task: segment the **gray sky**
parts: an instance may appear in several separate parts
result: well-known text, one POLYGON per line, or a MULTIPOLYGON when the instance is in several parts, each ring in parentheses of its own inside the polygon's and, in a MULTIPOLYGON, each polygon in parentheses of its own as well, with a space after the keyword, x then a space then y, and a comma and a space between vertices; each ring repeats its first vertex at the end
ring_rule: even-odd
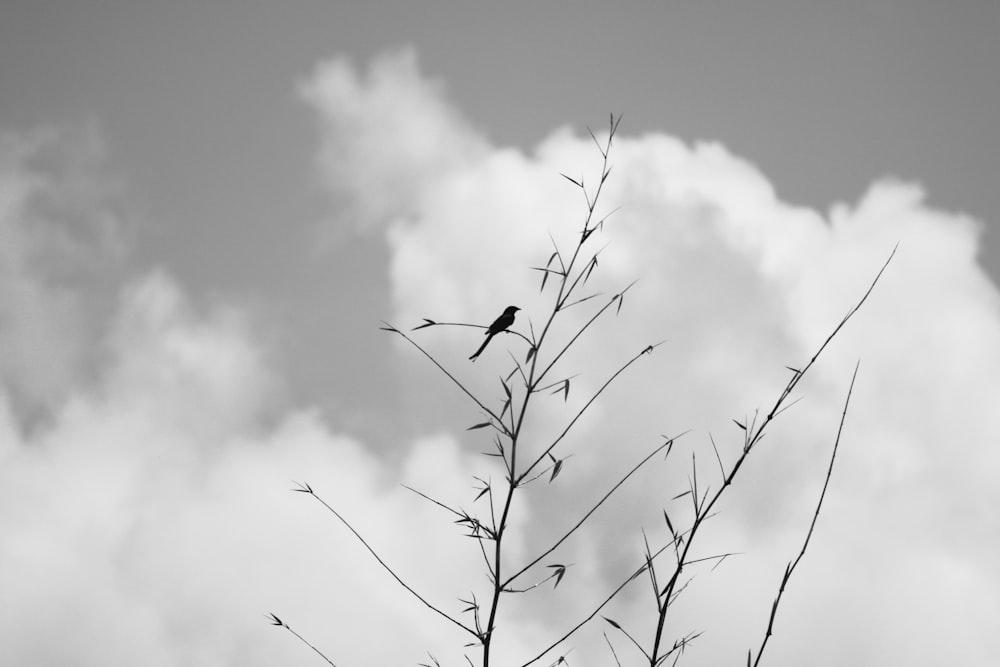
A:
MULTIPOLYGON (((604 371, 647 342, 670 341, 582 433, 565 496, 525 499, 538 524, 518 537, 527 546, 574 510, 566 500, 600 487, 608 467, 632 461, 660 433, 692 429, 696 448, 780 391, 784 365, 802 363, 858 295, 897 241, 901 248, 886 283, 831 357, 720 522, 712 544, 751 555, 712 574, 686 612, 693 631, 712 626, 691 664, 738 659, 759 634, 779 572, 800 539, 853 364, 863 358, 853 433, 816 546, 774 645, 773 664, 985 663, 998 647, 975 629, 994 627, 1000 612, 980 591, 996 589, 995 401, 1000 398, 999 235, 1000 4, 963 2, 547 3, 518 6, 436 2, 13 2, 0 6, 0 388, 2 395, 0 586, 0 627, 17 627, 17 641, 0 641, 3 663, 151 664, 286 664, 311 660, 291 638, 269 632, 259 613, 281 611, 335 657, 419 662, 424 648, 461 644, 388 585, 344 532, 287 492, 288 479, 307 479, 355 512, 398 560, 422 543, 436 547, 409 564, 443 600, 467 594, 454 581, 480 576, 475 561, 433 575, 433 557, 455 535, 432 507, 416 509, 397 484, 419 481, 464 503, 482 444, 461 431, 477 413, 416 356, 376 330, 383 319, 406 325, 423 317, 487 323, 508 302, 523 304, 522 322, 539 323, 546 304, 528 267, 572 236, 580 211, 559 174, 599 170, 584 127, 603 128, 608 112, 625 113, 606 206, 620 206, 599 284, 612 291, 639 277, 632 303, 580 356, 604 371), (401 639, 396 654, 372 639, 379 618, 401 639), (969 633, 968 641, 925 648, 930 633, 969 633), (619 441, 611 462, 584 445, 619 441), (327 633, 331 623, 360 626, 354 634, 327 633), (740 591, 723 612, 711 599, 740 591)), ((624 496, 579 549, 597 559, 576 591, 611 581, 637 552, 649 490, 663 487, 655 476, 624 496)), ((469 369, 465 358, 476 337, 432 329, 427 342, 472 385, 492 393, 503 355, 469 369)), ((558 606, 546 617, 512 616, 511 661, 560 615, 558 606)), ((596 385, 599 369, 581 379, 579 392, 596 385)), ((536 425, 543 430, 562 414, 553 408, 536 425)), ((583 643, 570 664, 592 664, 583 643)), ((617 613, 642 619, 630 601, 617 613)))
MULTIPOLYGON (((557 127, 600 124, 608 112, 624 113, 627 133, 666 131, 685 140, 714 139, 759 165, 784 200, 825 210, 831 203, 856 201, 871 181, 889 175, 921 183, 931 204, 973 215, 991 230, 1000 206, 994 175, 1000 172, 1000 141, 992 120, 1000 116, 1000 49, 994 37, 1000 11, 994 2, 883 2, 632 3, 626 8, 604 3, 549 3, 526 12, 490 5, 439 2, 357 3, 176 2, 4 2, 0 36, 1 118, 7 128, 94 123, 105 145, 109 171, 128 180, 130 202, 156 223, 137 235, 130 261, 169 264, 194 289, 260 294, 318 304, 329 298, 327 283, 358 275, 359 263, 379 249, 351 235, 340 235, 334 251, 313 262, 303 261, 303 248, 314 244, 307 228, 328 210, 312 172, 315 125, 293 90, 320 59, 344 54, 360 66, 385 49, 414 46, 424 71, 447 87, 450 97, 493 142, 527 148, 557 127)), ((363 327, 351 340, 361 346, 369 339, 367 323, 385 317, 385 302, 358 290, 347 303, 363 327)), ((983 263, 995 278, 1000 270, 1000 242, 987 230, 982 243, 983 263)), ((316 329, 315 322, 299 321, 294 336, 316 329)), ((317 390, 331 379, 313 378, 317 390)))

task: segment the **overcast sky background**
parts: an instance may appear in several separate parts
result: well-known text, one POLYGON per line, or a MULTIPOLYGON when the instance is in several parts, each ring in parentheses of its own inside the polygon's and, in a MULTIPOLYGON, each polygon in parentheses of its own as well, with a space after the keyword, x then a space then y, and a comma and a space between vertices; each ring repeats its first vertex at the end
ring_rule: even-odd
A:
MULTIPOLYGON (((1000 4, 988 0, 807 2, 543 3, 519 6, 437 2, 12 2, 0 5, 0 664, 317 665, 317 657, 264 618, 274 611, 340 664, 417 664, 431 652, 446 664, 462 664, 463 637, 400 590, 336 521, 289 487, 303 479, 352 519, 405 576, 447 610, 484 583, 478 556, 443 513, 400 488, 402 482, 471 508, 473 475, 492 476, 476 409, 418 354, 377 329, 383 320, 409 327, 425 318, 488 324, 509 302, 522 306, 518 327, 542 323, 547 302, 530 267, 573 240, 583 203, 560 173, 593 178, 601 163, 585 127, 603 128, 609 112, 624 113, 603 208, 621 207, 601 234, 606 248, 594 286, 612 293, 638 278, 620 315, 603 322, 566 362, 564 373, 579 373, 568 405, 543 397, 531 426, 542 438, 618 366, 650 342, 667 341, 625 376, 577 428, 558 484, 525 489, 512 539, 516 560, 525 557, 662 439, 689 429, 680 454, 645 470, 558 557, 575 564, 558 589, 535 592, 501 619, 504 664, 522 661, 588 609, 641 559, 641 529, 662 540, 661 507, 681 518, 689 450, 699 451, 699 472, 714 484, 709 433, 730 462, 742 442, 732 420, 771 406, 793 366, 801 366, 860 295, 897 242, 900 249, 870 301, 827 352, 721 507, 700 553, 742 552, 713 572, 699 571, 667 628, 670 639, 703 630, 681 665, 735 664, 760 642, 776 585, 808 526, 854 363, 862 363, 833 481, 811 548, 787 591, 769 649, 769 665, 992 664, 999 652, 1000 436, 1000 187, 1000 4)), ((481 340, 476 330, 448 327, 417 334, 458 377, 494 400, 516 339, 497 339, 474 367, 466 358, 481 340)), ((606 613, 649 638, 650 594, 640 585, 606 613)), ((614 664, 597 625, 566 647, 571 665, 614 664)), ((609 632, 622 659, 635 660, 622 636, 609 632)))

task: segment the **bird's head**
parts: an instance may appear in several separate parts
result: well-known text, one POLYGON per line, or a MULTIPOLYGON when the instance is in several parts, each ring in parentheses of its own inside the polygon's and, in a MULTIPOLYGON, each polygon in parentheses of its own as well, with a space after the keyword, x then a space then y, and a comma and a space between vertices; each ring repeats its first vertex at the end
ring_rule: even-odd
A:
POLYGON ((507 315, 514 315, 517 311, 522 310, 518 307, 514 306, 509 306, 505 309, 504 314, 507 315))

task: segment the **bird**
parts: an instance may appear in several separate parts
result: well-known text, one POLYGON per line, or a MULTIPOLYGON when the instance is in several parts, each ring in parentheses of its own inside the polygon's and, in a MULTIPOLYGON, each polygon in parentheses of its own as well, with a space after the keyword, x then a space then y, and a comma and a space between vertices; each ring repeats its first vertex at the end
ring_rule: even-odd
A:
POLYGON ((475 353, 468 358, 474 362, 483 351, 495 335, 508 329, 514 323, 515 313, 521 309, 514 306, 508 306, 504 311, 488 328, 484 334, 487 338, 475 353))

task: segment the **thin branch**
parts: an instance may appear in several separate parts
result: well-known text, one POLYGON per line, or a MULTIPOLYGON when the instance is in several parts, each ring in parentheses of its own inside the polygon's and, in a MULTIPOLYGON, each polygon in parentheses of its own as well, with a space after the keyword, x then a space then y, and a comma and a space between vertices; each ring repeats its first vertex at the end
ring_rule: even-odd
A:
POLYGON ((430 502, 460 517, 466 517, 463 513, 428 495, 406 484, 401 484, 402 487, 408 490, 430 502))
POLYGON ((611 297, 608 302, 595 313, 577 332, 562 348, 538 375, 535 381, 537 383, 542 381, 559 360, 585 331, 614 304, 620 302, 626 292, 637 282, 633 281, 620 292, 611 297))
POLYGON ((555 439, 517 478, 519 481, 524 479, 562 440, 592 404, 617 377, 626 370, 642 356, 650 352, 653 346, 647 346, 622 366, 610 377, 605 382, 591 397, 587 402, 570 421, 565 428, 555 439))
POLYGON ((837 454, 839 444, 859 366, 859 361, 855 367, 845 401, 824 483, 807 533, 798 556, 787 566, 776 597, 773 603, 767 629, 754 662, 755 667, 759 664, 768 641, 772 634, 777 611, 787 584, 799 563, 805 554, 814 531, 829 484, 837 454))
POLYGON ((384 322, 383 330, 398 334, 417 349, 437 367, 482 410, 495 420, 502 428, 504 435, 511 436, 510 432, 503 423, 502 419, 486 406, 461 382, 428 352, 405 333, 389 324, 384 322))
POLYGON ((621 663, 609 638, 608 637, 606 632, 604 632, 603 635, 608 646, 615 660, 616 666, 621 667, 621 663))
POLYGON ((317 648, 289 626, 273 613, 269 614, 269 619, 272 625, 276 626, 283 627, 293 635, 301 642, 311 649, 332 667, 337 667, 331 660, 317 648))
POLYGON ((666 550, 676 543, 678 539, 690 534, 690 530, 676 535, 672 541, 660 548, 648 558, 644 557, 643 563, 622 583, 615 589, 590 613, 562 636, 529 661, 521 664, 525 667, 539 660, 550 651, 569 638, 590 621, 623 590, 649 567, 649 563, 655 560, 666 550))
POLYGON ((617 622, 607 617, 602 617, 607 622, 627 637, 632 643, 643 655, 647 661, 652 660, 650 656, 636 639, 623 627, 617 622))
POLYGON ((672 448, 675 438, 671 438, 653 450, 639 462, 626 474, 588 511, 565 533, 551 546, 519 570, 507 578, 503 585, 504 589, 521 575, 527 571, 554 551, 589 519, 610 497, 616 491, 636 472, 655 456, 665 448, 672 448))
POLYGON ((430 609, 472 635, 478 638, 477 633, 431 603, 421 595, 401 578, 395 572, 379 555, 374 549, 346 519, 323 499, 316 494, 308 484, 300 484, 301 488, 295 489, 296 491, 307 493, 313 497, 335 516, 341 523, 347 527, 377 561, 402 587, 430 609))
MULTIPOLYGON (((722 495, 731 484, 752 450, 761 440, 768 425, 782 409, 786 400, 802 378, 812 367, 831 341, 866 301, 891 261, 898 247, 897 243, 863 295, 819 347, 805 366, 800 370, 795 370, 793 375, 764 419, 758 424, 755 418, 749 427, 736 422, 744 431, 744 446, 742 452, 723 481, 722 485, 707 503, 702 503, 701 513, 695 517, 688 539, 678 560, 678 565, 664 590, 664 596, 668 599, 686 562, 686 557, 699 527, 722 495)), ((655 658, 658 654, 667 609, 664 604, 659 615, 652 654, 655 658)))
POLYGON ((589 622, 627 586, 645 571, 647 565, 643 564, 640 568, 633 573, 630 577, 616 588, 593 610, 584 618, 558 639, 552 643, 533 658, 523 663, 521 667, 526 667, 538 661, 548 653, 566 640, 589 622))
MULTIPOLYGON (((559 261, 562 268, 561 279, 552 310, 538 338, 535 348, 536 352, 544 340, 555 318, 568 300, 574 289, 569 280, 584 244, 595 228, 591 226, 595 206, 600 196, 608 171, 608 156, 621 116, 616 120, 612 114, 609 126, 609 135, 605 148, 600 151, 603 157, 602 176, 592 204, 586 194, 582 179, 578 183, 574 181, 584 192, 588 205, 588 211, 584 220, 580 236, 573 253, 568 262, 564 262, 562 254, 558 254, 559 261)), ((538 357, 536 353, 532 358, 532 375, 536 365, 538 357)), ((544 372, 535 379, 537 383, 544 376, 544 372)), ((604 225, 602 220, 596 226, 604 225)))

